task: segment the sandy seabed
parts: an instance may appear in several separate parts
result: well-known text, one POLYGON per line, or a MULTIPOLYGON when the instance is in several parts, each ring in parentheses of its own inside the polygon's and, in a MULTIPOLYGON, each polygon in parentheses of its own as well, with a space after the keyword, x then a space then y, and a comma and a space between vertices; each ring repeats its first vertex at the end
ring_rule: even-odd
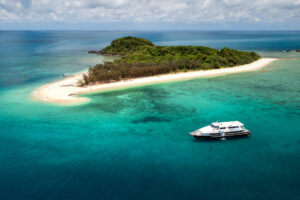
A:
POLYGON ((145 77, 125 80, 115 82, 90 85, 85 87, 81 87, 77 86, 79 80, 81 80, 84 73, 77 74, 71 77, 65 78, 61 80, 50 83, 42 86, 33 92, 33 98, 42 101, 56 103, 66 105, 71 105, 89 102, 89 98, 85 97, 80 97, 76 95, 87 93, 104 91, 117 89, 122 88, 126 88, 135 86, 148 85, 158 83, 168 82, 182 80, 186 80, 203 77, 208 77, 215 76, 238 73, 252 71, 257 70, 265 66, 278 59, 274 58, 262 58, 249 64, 227 68, 194 71, 178 73, 166 74, 149 77, 145 77))

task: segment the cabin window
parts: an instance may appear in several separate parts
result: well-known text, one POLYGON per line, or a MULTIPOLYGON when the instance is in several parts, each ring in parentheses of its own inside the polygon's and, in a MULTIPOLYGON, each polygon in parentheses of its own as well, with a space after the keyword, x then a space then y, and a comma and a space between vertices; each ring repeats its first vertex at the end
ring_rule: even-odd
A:
POLYGON ((238 126, 231 126, 233 127, 228 127, 231 128, 238 128, 238 126))
POLYGON ((219 129, 225 129, 227 127, 222 127, 219 129))

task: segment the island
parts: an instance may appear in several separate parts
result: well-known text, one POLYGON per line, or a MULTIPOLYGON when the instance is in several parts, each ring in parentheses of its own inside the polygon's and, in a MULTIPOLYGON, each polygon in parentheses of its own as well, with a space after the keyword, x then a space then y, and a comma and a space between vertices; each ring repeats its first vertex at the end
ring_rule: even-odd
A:
POLYGON ((219 50, 207 47, 199 46, 156 46, 150 41, 144 38, 130 37, 124 37, 112 41, 110 45, 98 52, 103 55, 114 56, 118 56, 119 58, 112 62, 107 62, 103 64, 99 64, 89 69, 88 73, 84 75, 84 78, 81 85, 86 85, 104 82, 118 81, 130 78, 135 78, 153 76, 163 74, 184 72, 198 70, 204 70, 217 69, 247 64, 259 59, 260 57, 256 52, 246 52, 225 48, 219 50))
POLYGON ((274 58, 262 58, 255 52, 240 51, 224 47, 220 50, 202 46, 157 46, 147 39, 128 36, 113 40, 110 45, 99 51, 89 51, 89 53, 95 53, 104 56, 111 56, 115 57, 113 61, 109 61, 93 66, 86 72, 75 75, 43 86, 34 91, 34 97, 39 100, 65 104, 74 104, 87 102, 90 100, 86 97, 80 97, 76 95, 90 92, 110 90, 128 87, 152 84, 172 81, 185 80, 202 77, 213 76, 244 72, 258 69, 267 65, 277 59, 274 58))

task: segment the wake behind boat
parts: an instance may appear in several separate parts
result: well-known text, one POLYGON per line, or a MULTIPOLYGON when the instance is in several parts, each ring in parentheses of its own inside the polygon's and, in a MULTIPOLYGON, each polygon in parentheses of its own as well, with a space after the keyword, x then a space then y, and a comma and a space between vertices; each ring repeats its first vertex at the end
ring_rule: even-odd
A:
POLYGON ((245 129, 243 124, 241 122, 237 121, 232 121, 228 122, 215 122, 208 126, 206 126, 190 133, 190 135, 191 135, 197 138, 209 138, 213 139, 222 138, 237 137, 244 136, 248 136, 251 134, 249 130, 245 129))

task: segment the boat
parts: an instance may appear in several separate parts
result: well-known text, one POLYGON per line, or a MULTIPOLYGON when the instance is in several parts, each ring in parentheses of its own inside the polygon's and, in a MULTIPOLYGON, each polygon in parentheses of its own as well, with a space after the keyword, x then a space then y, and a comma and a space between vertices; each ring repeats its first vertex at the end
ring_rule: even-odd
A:
POLYGON ((251 134, 249 130, 245 129, 244 124, 238 121, 231 121, 227 122, 216 122, 212 123, 209 125, 189 133, 196 138, 200 138, 217 139, 227 138, 234 137, 248 136, 251 134))

